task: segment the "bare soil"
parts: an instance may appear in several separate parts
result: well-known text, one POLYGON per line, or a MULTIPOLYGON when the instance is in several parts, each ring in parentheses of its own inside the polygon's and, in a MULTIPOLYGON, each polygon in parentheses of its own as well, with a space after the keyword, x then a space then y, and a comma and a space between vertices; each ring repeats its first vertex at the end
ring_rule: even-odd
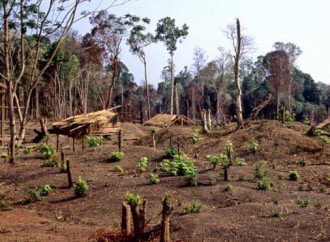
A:
MULTIPOLYGON (((202 139, 195 145, 198 153, 198 158, 194 160, 199 172, 198 186, 187 186, 184 177, 171 176, 159 171, 160 183, 152 186, 148 180, 149 174, 161 162, 165 155, 164 149, 170 146, 178 147, 190 157, 194 158, 194 146, 192 140, 192 131, 197 127, 174 127, 159 129, 156 135, 156 149, 152 147, 151 128, 129 123, 123 124, 125 158, 118 162, 109 162, 108 157, 111 152, 117 150, 117 139, 115 135, 103 141, 102 145, 96 148, 82 147, 81 143, 76 144, 76 151, 72 152, 72 141, 61 135, 60 148, 71 162, 71 170, 74 182, 80 177, 88 182, 89 191, 87 196, 80 198, 75 197, 73 189, 68 188, 67 176, 55 167, 43 167, 45 161, 38 149, 39 144, 30 143, 34 136, 32 131, 38 124, 31 124, 26 141, 18 151, 16 165, 11 165, 2 158, 0 166, 0 191, 11 204, 12 210, 0 212, 0 241, 97 241, 95 233, 101 230, 107 232, 120 230, 121 206, 126 192, 138 193, 147 200, 147 216, 149 229, 154 229, 157 238, 161 216, 161 198, 166 194, 170 194, 174 199, 174 211, 171 217, 171 238, 175 241, 330 241, 330 144, 321 152, 322 142, 316 137, 307 137, 305 133, 309 127, 299 123, 283 125, 275 121, 260 120, 252 123, 250 127, 235 132, 235 123, 225 127, 216 127, 212 134, 200 135, 202 139), (205 158, 207 154, 214 155, 225 151, 225 144, 229 139, 234 144, 234 158, 244 158, 247 166, 232 166, 229 170, 229 182, 223 182, 223 170, 218 166, 214 171, 211 164, 205 158), (271 191, 258 190, 253 178, 254 174, 253 165, 262 160, 267 161, 267 172, 274 185, 271 191), (24 189, 43 186, 49 184, 53 191, 50 195, 37 202, 26 202, 28 197, 24 189), (202 205, 202 212, 182 215, 182 210, 197 198, 202 205), (148 171, 139 176, 135 174, 136 164, 142 156, 148 157, 148 171), (299 181, 289 181, 289 172, 293 170, 297 170, 300 175, 299 181), (250 140, 258 141, 259 147, 256 153, 249 151, 250 140), (307 207, 300 207, 296 202, 298 198, 311 200, 307 207), (118 164, 124 168, 124 174, 117 173, 113 170, 118 164), (31 154, 23 154, 23 147, 34 147, 31 154), (209 175, 216 177, 216 185, 209 185, 209 175), (229 183, 233 188, 229 191, 224 191, 229 183), (283 181, 278 178, 280 173, 284 174, 283 181)), ((55 137, 50 137, 50 142, 55 143, 55 137)), ((59 153, 55 158, 60 159, 59 153)))

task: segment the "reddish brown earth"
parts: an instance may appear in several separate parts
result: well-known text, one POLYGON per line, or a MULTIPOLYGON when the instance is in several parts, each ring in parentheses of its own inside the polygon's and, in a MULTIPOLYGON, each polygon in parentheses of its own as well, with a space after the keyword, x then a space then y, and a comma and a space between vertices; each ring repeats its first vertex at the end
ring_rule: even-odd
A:
MULTIPOLYGON (((38 150, 38 146, 28 142, 34 137, 31 131, 24 146, 36 146, 31 154, 25 155, 22 148, 18 150, 16 165, 10 165, 2 159, 0 166, 0 191, 12 205, 12 210, 0 212, 0 241, 95 241, 95 232, 102 230, 109 232, 118 230, 121 222, 121 206, 126 192, 138 193, 147 200, 147 216, 149 229, 153 229, 160 223, 161 197, 169 193, 174 199, 174 211, 171 217, 171 238, 176 241, 330 241, 330 145, 321 153, 321 143, 318 138, 304 136, 309 127, 299 123, 284 125, 273 121, 256 121, 248 128, 234 132, 235 126, 217 127, 213 133, 208 135, 200 135, 203 139, 197 143, 199 158, 194 160, 199 171, 198 186, 186 187, 184 178, 171 176, 159 172, 161 183, 150 186, 148 179, 149 172, 161 162, 165 154, 164 149, 169 146, 171 136, 173 145, 180 143, 180 149, 190 157, 194 156, 192 137, 192 132, 195 127, 175 127, 157 130, 157 149, 151 148, 152 144, 150 128, 132 124, 124 124, 123 131, 125 140, 124 145, 125 156, 123 160, 113 163, 107 161, 108 154, 117 150, 116 137, 111 140, 105 139, 100 147, 83 149, 77 144, 77 151, 73 153, 66 137, 61 137, 61 146, 72 167, 73 181, 77 180, 79 176, 88 182, 89 192, 86 197, 76 199, 73 189, 68 189, 66 174, 60 173, 58 168, 49 168, 41 166, 45 161, 38 150), (229 183, 222 181, 222 169, 218 166, 214 171, 205 157, 208 153, 214 155, 225 151, 225 142, 231 139, 235 150, 234 157, 244 158, 247 164, 245 167, 233 166, 229 168, 229 183), (271 192, 258 190, 253 180, 253 165, 260 160, 267 160, 267 173, 275 185, 271 192), (26 203, 27 195, 23 188, 41 186, 48 184, 54 189, 50 195, 37 202, 26 203), (202 212, 180 215, 183 208, 194 199, 198 199, 202 205, 202 212), (141 156, 148 156, 148 171, 140 176, 135 176, 135 166, 141 156), (259 150, 255 153, 249 152, 249 141, 253 138, 259 142, 259 150), (290 170, 297 170, 300 175, 300 181, 290 181, 288 176, 290 170), (300 207, 296 202, 298 197, 310 199, 311 203, 306 207, 300 207), (124 175, 114 172, 115 165, 121 165, 125 170, 124 175), (217 180, 214 186, 209 185, 208 176, 212 174, 217 180), (228 183, 232 185, 232 191, 224 191, 228 183), (297 163, 305 160, 308 165, 304 167, 297 163), (285 180, 279 180, 278 176, 283 171, 285 180)), ((55 137, 51 137, 50 141, 55 143, 55 137)))

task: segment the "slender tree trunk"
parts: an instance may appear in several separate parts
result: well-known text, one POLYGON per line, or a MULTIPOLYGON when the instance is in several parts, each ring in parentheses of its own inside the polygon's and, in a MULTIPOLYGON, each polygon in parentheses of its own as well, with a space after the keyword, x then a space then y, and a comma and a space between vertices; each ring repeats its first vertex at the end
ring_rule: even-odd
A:
POLYGON ((196 109, 195 98, 195 90, 196 89, 192 88, 192 119, 195 120, 196 118, 196 111, 195 107, 196 109))
POLYGON ((151 113, 150 100, 150 96, 148 83, 147 74, 147 67, 145 59, 143 62, 144 66, 145 83, 146 88, 147 100, 147 111, 148 119, 151 119, 151 113))
POLYGON ((179 98, 178 90, 176 80, 174 83, 175 102, 175 112, 176 110, 175 114, 177 115, 180 115, 179 98))
POLYGON ((237 36, 236 51, 234 67, 234 71, 236 90, 236 117, 238 126, 242 126, 243 125, 242 106, 241 96, 242 94, 240 80, 240 75, 239 70, 240 66, 241 50, 241 44, 242 40, 241 39, 240 28, 240 24, 239 19, 236 20, 237 36))
POLYGON ((39 101, 39 90, 40 89, 36 88, 35 93, 35 118, 38 119, 40 118, 40 114, 39 101))
POLYGON ((171 75, 171 91, 170 108, 170 114, 172 115, 174 114, 173 110, 174 112, 174 72, 173 55, 175 54, 171 53, 170 69, 171 75))

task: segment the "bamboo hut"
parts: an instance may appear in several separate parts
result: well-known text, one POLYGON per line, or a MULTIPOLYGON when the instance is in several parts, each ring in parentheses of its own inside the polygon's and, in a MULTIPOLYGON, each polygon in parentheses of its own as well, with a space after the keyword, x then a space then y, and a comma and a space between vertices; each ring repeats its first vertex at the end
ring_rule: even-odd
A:
POLYGON ((184 125, 186 126, 195 125, 195 122, 192 120, 183 115, 178 115, 162 114, 158 114, 156 115, 144 123, 145 126, 150 126, 163 127, 161 128, 168 127, 174 125, 184 125))

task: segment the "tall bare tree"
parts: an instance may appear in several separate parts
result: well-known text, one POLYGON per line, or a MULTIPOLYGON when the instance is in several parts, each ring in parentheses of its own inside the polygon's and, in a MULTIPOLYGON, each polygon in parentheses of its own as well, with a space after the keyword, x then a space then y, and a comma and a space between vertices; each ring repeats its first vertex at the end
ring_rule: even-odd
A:
POLYGON ((243 126, 242 103, 241 99, 242 93, 240 79, 240 61, 243 55, 244 55, 253 49, 253 39, 248 36, 242 35, 241 32, 241 28, 239 19, 237 17, 236 21, 236 25, 231 25, 227 26, 227 28, 225 32, 227 36, 227 38, 231 40, 234 52, 234 76, 236 88, 236 117, 238 126, 243 126))

